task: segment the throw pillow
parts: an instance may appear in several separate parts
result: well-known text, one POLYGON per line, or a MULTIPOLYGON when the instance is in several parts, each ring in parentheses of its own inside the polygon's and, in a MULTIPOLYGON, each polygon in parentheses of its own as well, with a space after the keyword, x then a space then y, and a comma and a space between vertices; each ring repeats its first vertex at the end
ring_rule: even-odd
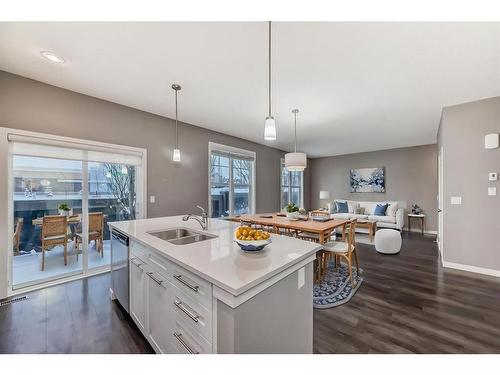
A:
POLYGON ((355 201, 347 201, 348 208, 348 212, 354 214, 357 207, 359 207, 359 203, 355 201))
POLYGON ((356 207, 355 212, 355 214, 364 215, 365 213, 365 208, 363 207, 356 207))
POLYGON ((374 215, 379 216, 386 216, 386 212, 388 205, 388 203, 384 204, 377 204, 377 205, 374 211, 374 215))
POLYGON ((337 211, 337 213, 349 213, 348 204, 349 203, 345 202, 336 201, 337 211))
POLYGON ((396 216, 396 213, 399 207, 399 205, 397 201, 393 202, 386 202, 389 204, 386 215, 389 216, 396 216))
POLYGON ((328 212, 331 214, 333 214, 337 212, 337 209, 335 201, 328 203, 327 206, 328 212))

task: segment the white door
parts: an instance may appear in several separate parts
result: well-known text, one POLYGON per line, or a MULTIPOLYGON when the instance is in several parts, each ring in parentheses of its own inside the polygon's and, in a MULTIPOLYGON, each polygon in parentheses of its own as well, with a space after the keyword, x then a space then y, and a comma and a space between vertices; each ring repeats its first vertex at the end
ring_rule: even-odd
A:
POLYGON ((440 253, 441 259, 443 258, 443 200, 443 147, 441 147, 439 151, 438 158, 438 238, 437 240, 440 253))
POLYGON ((137 258, 130 259, 130 315, 143 333, 146 334, 146 312, 147 298, 146 279, 144 267, 144 263, 137 258))
POLYGON ((148 326, 148 335, 153 346, 158 353, 167 353, 168 342, 171 326, 170 322, 171 318, 171 299, 169 296, 166 280, 158 274, 154 272, 147 272, 148 294, 148 313, 149 317, 148 326))

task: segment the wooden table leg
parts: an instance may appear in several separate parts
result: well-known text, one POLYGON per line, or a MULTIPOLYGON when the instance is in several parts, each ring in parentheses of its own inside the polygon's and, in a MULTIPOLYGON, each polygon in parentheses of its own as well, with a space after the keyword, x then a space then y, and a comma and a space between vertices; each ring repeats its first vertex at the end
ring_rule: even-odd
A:
POLYGON ((376 230, 376 222, 373 222, 369 227, 369 236, 370 242, 373 242, 373 238, 376 230))

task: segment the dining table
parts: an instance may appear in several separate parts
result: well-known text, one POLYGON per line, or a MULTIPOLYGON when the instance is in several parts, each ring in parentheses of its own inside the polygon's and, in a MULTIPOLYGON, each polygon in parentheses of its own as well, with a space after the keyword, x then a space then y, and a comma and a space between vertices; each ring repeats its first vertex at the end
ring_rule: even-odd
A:
POLYGON ((298 233, 308 233, 317 234, 319 243, 323 245, 329 240, 332 233, 338 228, 342 228, 342 238, 345 238, 346 225, 349 220, 337 219, 332 218, 325 221, 317 221, 307 215, 307 217, 296 219, 290 219, 286 217, 286 215, 278 213, 271 213, 269 214, 260 214, 250 215, 246 214, 239 217, 239 222, 270 227, 274 233, 279 233, 280 229, 285 229, 295 231, 298 233))
MULTIPOLYGON (((78 224, 81 222, 81 218, 80 215, 72 215, 74 216, 69 216, 67 219, 67 225, 71 225, 78 224)), ((43 217, 39 217, 32 220, 32 225, 42 225, 43 223, 43 217)))

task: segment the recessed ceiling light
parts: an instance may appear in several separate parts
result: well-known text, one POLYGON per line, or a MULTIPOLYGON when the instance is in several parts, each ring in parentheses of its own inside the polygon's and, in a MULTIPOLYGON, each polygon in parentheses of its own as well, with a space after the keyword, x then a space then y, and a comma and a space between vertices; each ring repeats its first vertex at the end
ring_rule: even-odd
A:
POLYGON ((63 58, 49 51, 42 51, 41 54, 44 58, 52 62, 57 63, 64 63, 65 61, 63 58))

